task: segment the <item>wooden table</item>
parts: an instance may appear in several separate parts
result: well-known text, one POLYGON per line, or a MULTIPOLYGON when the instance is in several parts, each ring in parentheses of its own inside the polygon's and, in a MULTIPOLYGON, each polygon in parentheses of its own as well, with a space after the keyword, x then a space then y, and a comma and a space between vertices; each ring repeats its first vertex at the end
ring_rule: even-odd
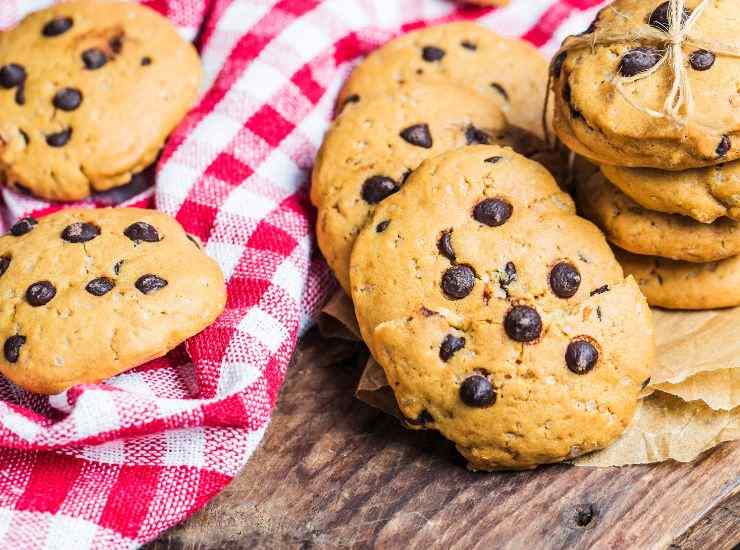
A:
POLYGON ((406 431, 395 420, 357 401, 352 394, 359 372, 354 360, 336 361, 357 352, 356 345, 334 341, 330 344, 311 333, 302 343, 289 373, 271 424, 262 444, 239 477, 201 512, 149 545, 148 549, 283 548, 545 548, 616 548, 731 549, 740 543, 740 443, 724 444, 691 464, 666 463, 650 466, 598 469, 552 466, 528 472, 484 474, 468 472, 450 444, 434 433, 406 431))

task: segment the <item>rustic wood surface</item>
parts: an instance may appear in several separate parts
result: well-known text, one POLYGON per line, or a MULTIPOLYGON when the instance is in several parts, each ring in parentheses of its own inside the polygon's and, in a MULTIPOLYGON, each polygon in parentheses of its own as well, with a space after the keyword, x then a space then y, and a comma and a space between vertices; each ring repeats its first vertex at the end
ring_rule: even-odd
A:
POLYGON ((740 443, 722 445, 691 464, 666 463, 650 466, 598 469, 552 466, 529 472, 486 474, 468 472, 452 446, 434 433, 404 431, 395 420, 357 401, 352 394, 359 372, 354 360, 336 361, 357 353, 356 345, 338 342, 328 344, 313 334, 305 339, 291 368, 266 437, 241 475, 200 513, 148 546, 148 550, 240 548, 609 548, 731 549, 740 543, 740 443))

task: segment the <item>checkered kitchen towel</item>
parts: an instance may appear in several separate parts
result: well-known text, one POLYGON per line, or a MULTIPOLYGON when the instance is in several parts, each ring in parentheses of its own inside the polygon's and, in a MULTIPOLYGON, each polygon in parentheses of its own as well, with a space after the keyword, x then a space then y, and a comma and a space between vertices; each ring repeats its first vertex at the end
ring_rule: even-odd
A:
MULTIPOLYGON (((594 16, 599 0, 514 0, 506 9, 461 8, 446 0, 145 0, 147 5, 171 18, 186 38, 197 41, 207 76, 201 101, 171 138, 157 168, 155 188, 140 187, 134 197, 106 196, 87 202, 92 206, 112 201, 156 207, 172 215, 206 243, 206 251, 219 262, 227 278, 229 298, 226 311, 214 325, 165 357, 101 384, 78 387, 48 399, 26 393, 0 380, 0 548, 130 548, 148 541, 202 507, 240 471, 263 436, 299 332, 309 323, 333 284, 322 261, 315 255, 306 189, 312 161, 329 121, 336 91, 358 58, 401 31, 451 19, 474 18, 506 35, 522 35, 550 54, 566 34, 583 30, 594 16)), ((59 208, 4 189, 1 214, 5 227, 20 215, 42 215, 59 208)), ((52 0, 0 0, 0 27, 10 26, 27 12, 49 5, 52 0)))

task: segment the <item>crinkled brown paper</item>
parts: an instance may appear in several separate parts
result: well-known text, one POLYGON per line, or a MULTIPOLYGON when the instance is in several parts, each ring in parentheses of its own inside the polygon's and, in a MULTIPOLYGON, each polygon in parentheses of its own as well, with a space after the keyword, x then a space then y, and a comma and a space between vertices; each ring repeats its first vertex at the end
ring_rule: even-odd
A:
MULTIPOLYGON (((577 459, 575 465, 603 467, 653 463, 671 459, 688 463, 704 452, 721 443, 740 439, 740 307, 732 309, 697 312, 654 310, 658 361, 650 383, 631 424, 622 436, 608 448, 577 459)), ((389 414, 402 418, 382 368, 371 357, 364 370, 355 395, 364 402, 389 414)), ((325 336, 359 340, 360 336, 351 300, 339 290, 324 308, 319 327, 325 336)))

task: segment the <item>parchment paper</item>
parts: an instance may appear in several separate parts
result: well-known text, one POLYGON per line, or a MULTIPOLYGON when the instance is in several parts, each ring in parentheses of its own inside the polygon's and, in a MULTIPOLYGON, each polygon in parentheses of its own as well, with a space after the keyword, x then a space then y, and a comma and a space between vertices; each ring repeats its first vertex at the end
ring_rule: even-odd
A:
MULTIPOLYGON (((622 436, 608 448, 573 461, 575 465, 603 467, 653 463, 671 459, 683 462, 691 461, 703 452, 723 442, 740 439, 740 308, 701 312, 682 312, 654 310, 658 361, 648 387, 631 424, 622 436)), ((356 391, 357 398, 370 405, 403 420, 382 367, 371 358, 367 362, 356 391)), ((360 338, 353 307, 349 298, 340 290, 324 308, 323 315, 342 327, 342 337, 360 338)), ((335 334, 338 329, 329 324, 335 334)))

